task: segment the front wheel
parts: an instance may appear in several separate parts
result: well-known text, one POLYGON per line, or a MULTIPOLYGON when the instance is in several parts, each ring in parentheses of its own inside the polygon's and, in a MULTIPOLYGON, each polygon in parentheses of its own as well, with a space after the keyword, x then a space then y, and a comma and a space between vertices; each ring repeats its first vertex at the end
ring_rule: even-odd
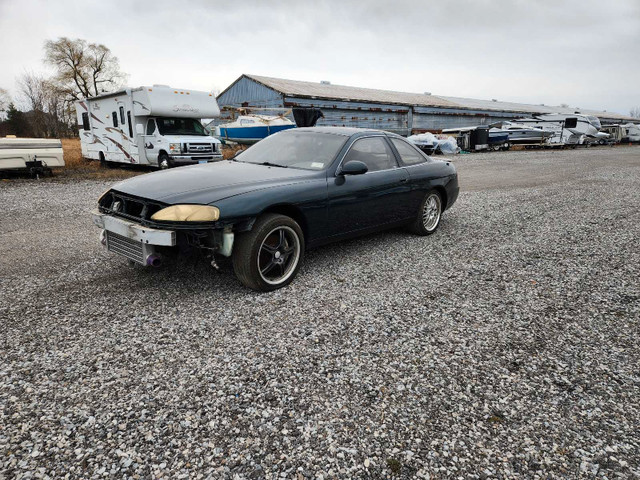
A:
POLYGON ((165 153, 161 153, 158 157, 158 168, 163 169, 168 169, 174 166, 171 158, 165 153))
POLYGON ((260 217, 256 222, 251 231, 238 235, 233 254, 233 265, 236 276, 246 287, 259 291, 271 291, 285 286, 291 282, 299 270, 304 254, 304 236, 300 227, 292 218, 277 214, 267 214, 260 217))
POLYGON ((431 190, 426 195, 421 205, 411 229, 415 233, 421 235, 430 235, 436 231, 440 223, 443 209, 441 196, 437 191, 431 190))

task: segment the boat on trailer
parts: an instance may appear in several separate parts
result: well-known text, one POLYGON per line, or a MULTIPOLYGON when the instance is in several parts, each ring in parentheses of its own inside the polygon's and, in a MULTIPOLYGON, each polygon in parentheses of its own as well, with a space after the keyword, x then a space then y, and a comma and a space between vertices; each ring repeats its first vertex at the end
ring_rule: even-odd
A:
POLYGON ((548 139, 548 143, 565 144, 573 145, 584 144, 587 137, 597 139, 601 126, 599 119, 595 116, 580 114, 554 114, 534 115, 528 118, 524 118, 516 119, 515 122, 521 124, 531 127, 537 127, 553 131, 554 135, 548 139))
POLYGON ((272 115, 274 116, 251 114, 245 114, 237 117, 233 122, 221 125, 216 128, 216 136, 222 140, 234 142, 242 144, 252 144, 261 140, 274 133, 296 127, 295 123, 290 120, 283 115, 272 115))
POLYGON ((549 139, 554 136, 555 132, 541 127, 536 127, 514 122, 505 122, 507 121, 501 123, 501 128, 495 129, 507 134, 509 143, 514 145, 521 144, 544 144, 549 139))

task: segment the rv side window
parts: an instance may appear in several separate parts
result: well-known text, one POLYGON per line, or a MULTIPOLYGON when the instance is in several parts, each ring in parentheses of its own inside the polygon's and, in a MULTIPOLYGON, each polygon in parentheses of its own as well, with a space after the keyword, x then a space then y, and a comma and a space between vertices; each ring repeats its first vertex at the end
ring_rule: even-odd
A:
POLYGON ((125 120, 124 107, 120 106, 119 108, 120 118, 120 123, 124 125, 125 124, 125 120))
POLYGON ((577 126, 577 119, 576 117, 566 118, 564 127, 567 128, 576 128, 577 126))
POLYGON ((90 130, 90 128, 88 112, 84 112, 83 114, 82 112, 82 117, 83 129, 86 130, 90 130))
POLYGON ((117 128, 118 126, 118 121, 117 114, 116 112, 112 112, 113 126, 117 128))
POLYGON ((146 134, 148 135, 152 135, 155 131, 155 122, 153 119, 149 119, 147 123, 147 127, 146 134))
POLYGON ((133 129, 131 119, 131 112, 129 111, 127 111, 127 117, 129 133, 129 136, 132 140, 133 136, 133 129))

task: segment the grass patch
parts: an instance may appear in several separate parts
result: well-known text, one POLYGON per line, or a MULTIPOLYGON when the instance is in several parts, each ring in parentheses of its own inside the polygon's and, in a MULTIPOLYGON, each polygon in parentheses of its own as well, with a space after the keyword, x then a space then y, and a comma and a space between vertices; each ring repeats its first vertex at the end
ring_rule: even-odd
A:
POLYGON ((109 179, 125 179, 152 171, 151 169, 139 166, 119 165, 113 168, 102 166, 98 160, 90 160, 83 158, 79 139, 61 139, 65 163, 65 167, 54 171, 55 178, 78 179, 96 179, 100 180, 109 179))
POLYGON ((401 462, 394 458, 387 458, 386 462, 390 470, 395 474, 399 474, 402 468, 401 462))
MULTIPOLYGON (((110 167, 102 166, 98 160, 90 160, 83 158, 79 139, 61 139, 64 154, 65 166, 63 169, 57 169, 54 174, 55 177, 73 179, 113 179, 115 180, 124 179, 151 172, 155 170, 154 168, 147 166, 120 164, 110 167)), ((236 152, 246 147, 235 145, 223 145, 223 159, 228 159, 234 156, 236 152)))

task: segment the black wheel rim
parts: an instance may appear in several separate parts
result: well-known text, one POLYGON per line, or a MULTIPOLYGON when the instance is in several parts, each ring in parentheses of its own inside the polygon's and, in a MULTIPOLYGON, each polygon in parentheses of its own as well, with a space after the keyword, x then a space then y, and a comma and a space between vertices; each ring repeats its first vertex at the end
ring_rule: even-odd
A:
POLYGON ((271 285, 277 285, 283 283, 291 277, 297 266, 300 256, 300 240, 297 233, 291 227, 285 226, 279 226, 270 231, 264 238, 258 251, 257 261, 258 263, 258 270, 262 280, 271 285))

